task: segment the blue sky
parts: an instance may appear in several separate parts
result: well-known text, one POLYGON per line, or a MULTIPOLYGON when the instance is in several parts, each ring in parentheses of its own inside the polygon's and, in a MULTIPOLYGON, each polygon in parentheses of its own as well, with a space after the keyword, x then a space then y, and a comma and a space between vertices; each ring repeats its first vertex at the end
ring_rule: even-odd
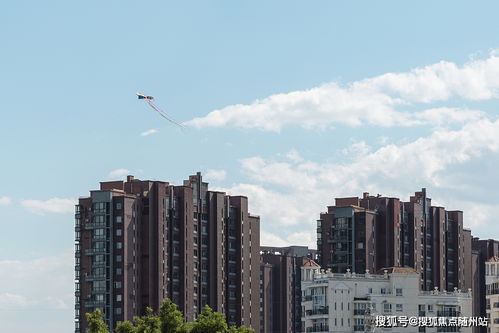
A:
POLYGON ((363 191, 405 198, 425 186, 435 204, 464 211, 465 223, 476 236, 499 238, 499 227, 494 223, 498 197, 499 125, 497 118, 499 79, 499 39, 496 16, 499 5, 491 0, 477 4, 451 1, 403 3, 399 1, 358 2, 318 1, 312 4, 301 1, 184 1, 117 1, 73 3, 65 1, 11 1, 0 5, 0 110, 2 117, 0 124, 0 225, 0 331, 21 332, 70 332, 73 328, 73 202, 106 179, 123 179, 128 172, 142 179, 166 180, 176 184, 197 171, 203 172, 211 187, 249 196, 251 212, 261 215, 263 245, 314 244, 314 221, 335 196, 360 196, 363 191), (137 90, 155 96, 157 104, 177 120, 189 124, 186 131, 179 130, 135 98, 137 90))

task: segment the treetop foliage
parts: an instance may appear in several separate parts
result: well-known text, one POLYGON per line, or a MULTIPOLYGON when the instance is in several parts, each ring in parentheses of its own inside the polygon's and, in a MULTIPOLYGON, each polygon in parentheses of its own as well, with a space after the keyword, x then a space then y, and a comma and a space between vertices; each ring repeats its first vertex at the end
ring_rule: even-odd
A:
MULTIPOLYGON (((227 325, 225 315, 220 313, 215 312, 207 305, 198 317, 196 321, 192 322, 184 322, 183 314, 170 299, 165 299, 156 315, 151 307, 147 307, 145 316, 140 316, 134 317, 133 322, 127 321, 119 323, 113 333, 252 333, 253 329, 243 326, 240 327, 227 325)), ((96 309, 91 313, 87 313, 86 316, 88 324, 88 333, 110 333, 109 329, 103 319, 101 309, 96 309)))

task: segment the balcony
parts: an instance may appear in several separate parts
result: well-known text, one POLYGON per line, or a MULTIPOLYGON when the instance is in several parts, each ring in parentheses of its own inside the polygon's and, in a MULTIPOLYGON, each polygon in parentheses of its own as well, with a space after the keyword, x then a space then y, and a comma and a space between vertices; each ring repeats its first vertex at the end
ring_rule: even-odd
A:
POLYGON ((307 333, 318 332, 328 332, 329 330, 328 325, 319 325, 317 326, 307 327, 306 330, 307 333))
POLYGON ((365 326, 363 325, 354 325, 354 332, 364 332, 365 330, 365 326))
POLYGON ((104 248, 93 248, 91 249, 86 249, 85 251, 85 255, 89 255, 104 254, 106 253, 106 249, 104 248))
POLYGON ((319 308, 310 310, 306 310, 306 316, 324 315, 329 313, 328 308, 329 307, 325 307, 323 308, 319 308))
POLYGON ((99 281, 106 280, 106 276, 104 275, 88 275, 85 277, 85 281, 99 281))
POLYGON ((459 317, 460 315, 460 311, 450 310, 446 310, 448 311, 437 311, 437 317, 459 317))
POLYGON ((86 301, 84 306, 87 308, 96 308, 98 307, 103 308, 105 306, 105 302, 103 301, 86 301))
POLYGON ((106 223, 104 222, 97 222, 99 223, 93 222, 89 222, 91 223, 87 223, 83 226, 85 230, 89 230, 97 228, 104 228, 106 227, 106 223))
POLYGON ((354 309, 354 316, 364 316, 366 311, 365 309, 354 309))

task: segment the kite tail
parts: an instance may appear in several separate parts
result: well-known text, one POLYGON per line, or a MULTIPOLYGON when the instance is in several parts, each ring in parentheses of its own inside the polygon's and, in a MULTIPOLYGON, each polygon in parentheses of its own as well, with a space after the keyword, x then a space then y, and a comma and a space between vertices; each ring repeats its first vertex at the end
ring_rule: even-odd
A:
POLYGON ((173 119, 169 117, 169 116, 153 103, 150 99, 146 99, 147 102, 151 108, 152 108, 159 113, 159 115, 171 122, 175 124, 183 129, 185 129, 185 127, 183 124, 179 123, 173 119))

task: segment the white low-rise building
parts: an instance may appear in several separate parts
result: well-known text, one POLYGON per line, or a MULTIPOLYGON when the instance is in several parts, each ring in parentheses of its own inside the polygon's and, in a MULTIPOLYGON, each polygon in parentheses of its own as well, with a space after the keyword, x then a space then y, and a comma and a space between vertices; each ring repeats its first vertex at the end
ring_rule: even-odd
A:
POLYGON ((388 268, 374 274, 357 274, 348 272, 343 275, 322 270, 314 261, 308 260, 302 268, 302 325, 304 333, 321 332, 333 332, 337 333, 356 332, 392 332, 471 332, 471 327, 443 326, 443 321, 451 325, 459 320, 461 325, 466 324, 462 321, 472 316, 472 300, 471 289, 463 293, 457 289, 453 292, 443 292, 436 290, 428 292, 419 290, 420 275, 413 268, 388 268), (399 326, 395 327, 387 327, 396 319, 399 326), (435 324, 440 320, 439 327, 428 325, 435 324), (407 328, 404 324, 407 319, 407 328))
POLYGON ((485 269, 486 277, 485 275, 486 293, 486 313, 490 323, 488 331, 490 333, 499 333, 499 258, 494 256, 487 260, 485 264, 485 269))

